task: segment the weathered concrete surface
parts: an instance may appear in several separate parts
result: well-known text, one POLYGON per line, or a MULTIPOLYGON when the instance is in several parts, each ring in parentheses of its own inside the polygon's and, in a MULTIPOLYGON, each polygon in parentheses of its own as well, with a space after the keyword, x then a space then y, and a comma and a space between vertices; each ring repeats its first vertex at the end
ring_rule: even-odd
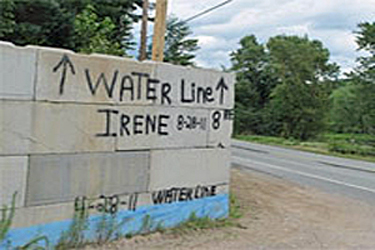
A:
MULTIPOLYGON (((114 151, 115 143, 115 138, 111 137, 97 137, 96 134, 103 130, 106 125, 106 121, 96 110, 103 108, 108 108, 107 106, 64 104, 33 102, 0 101, 0 123, 2 132, 0 134, 0 155, 17 155, 49 153, 99 152, 114 151)), ((117 127, 117 124, 113 122, 110 127, 117 127)))
MULTIPOLYGON (((147 206, 141 207, 135 211, 124 210, 120 211, 112 217, 116 226, 115 236, 118 234, 123 235, 139 233, 145 231, 145 218, 148 222, 146 230, 150 228, 153 230, 159 226, 166 228, 173 227, 190 218, 192 212, 199 217, 209 217, 213 219, 223 218, 229 214, 229 196, 224 194, 186 202, 179 202, 172 204, 164 204, 156 206, 147 206)), ((11 229, 8 236, 12 239, 10 246, 13 250, 17 246, 24 245, 37 237, 42 235, 48 237, 50 245, 54 246, 61 239, 61 235, 69 230, 73 219, 61 221, 54 221, 53 223, 41 224, 36 226, 11 229)), ((97 215, 92 215, 87 218, 87 228, 84 229, 85 239, 89 241, 96 241, 98 236, 98 231, 103 219, 103 214, 97 215)))
POLYGON ((74 217, 75 210, 74 209, 74 202, 65 202, 67 203, 62 203, 46 205, 29 207, 22 207, 17 209, 14 216, 12 224, 12 228, 22 228, 49 223, 56 221, 68 220, 74 217))
POLYGON ((10 43, 2 42, 0 40, 0 99, 8 99, 31 100, 34 95, 34 88, 36 72, 36 50, 32 48, 26 47, 17 47, 10 43))
MULTIPOLYGON (((146 149, 178 148, 207 147, 207 138, 209 130, 208 125, 208 110, 204 109, 174 108, 146 107, 120 107, 116 120, 121 122, 121 115, 125 115, 130 117, 127 127, 129 134, 124 128, 123 135, 117 136, 117 150, 146 149), (153 120, 154 125, 147 121, 147 117, 153 120), (193 119, 197 120, 193 127, 193 119), (152 132, 152 127, 155 127, 154 132, 152 132)), ((128 118, 123 120, 128 121, 128 118)))
MULTIPOLYGON (((50 49, 44 49, 39 51, 38 71, 38 79, 36 89, 36 100, 43 100, 64 102, 93 103, 109 103, 143 105, 147 105, 153 104, 153 100, 146 100, 145 95, 145 90, 147 83, 147 76, 152 74, 153 67, 151 64, 141 63, 131 59, 97 54, 88 55, 76 54, 70 51, 50 49), (132 83, 134 87, 134 94, 132 102, 130 91, 121 91, 122 87, 128 88, 132 83), (64 84, 61 84, 61 78, 64 71, 64 67, 66 67, 66 75, 64 84), (136 92, 139 87, 141 90, 140 97, 136 92), (61 60, 70 60, 64 61, 60 65, 61 60), (107 83, 108 90, 105 88, 107 83)), ((155 87, 160 88, 157 83, 155 87)))
POLYGON ((61 104, 49 103, 0 101, 2 108, 0 112, 0 122, 3 130, 1 134, 0 155, 20 155, 32 153, 61 153, 114 151, 116 145, 117 150, 149 149, 218 146, 229 147, 232 121, 224 119, 224 111, 220 110, 210 111, 206 109, 142 107, 132 106, 114 108, 113 106, 95 105, 61 104), (220 118, 217 122, 219 127, 215 129, 214 112, 219 112, 220 118))
MULTIPOLYGON (((51 223, 57 221, 71 220, 74 216, 75 210, 75 203, 70 201, 68 202, 63 202, 54 204, 25 207, 17 208, 14 219, 12 224, 12 228, 22 228, 51 223)), ((152 193, 148 192, 141 192, 143 193, 131 194, 130 195, 124 194, 111 194, 112 196, 116 195, 119 199, 120 202, 118 207, 119 211, 132 211, 136 213, 138 209, 142 213, 143 207, 150 207, 152 211, 152 206, 155 205, 152 198, 152 193)), ((90 197, 87 197, 86 206, 90 215, 101 215, 102 213, 98 211, 98 206, 102 205, 106 202, 104 199, 97 196, 90 197), (89 208, 90 204, 94 207, 89 208)), ((229 193, 229 185, 224 184, 216 186, 216 195, 224 195, 229 193)), ((197 186, 187 187, 190 188, 194 188, 197 186)))
POLYGON ((108 103, 142 105, 182 106, 208 108, 225 108, 229 109, 234 107, 234 75, 229 73, 218 73, 217 71, 183 67, 166 64, 147 62, 140 63, 131 59, 100 55, 81 55, 65 50, 39 48, 38 53, 39 57, 37 70, 38 74, 36 89, 36 99, 63 102, 96 103, 108 103))
POLYGON ((233 128, 234 110, 222 110, 216 109, 218 110, 210 110, 209 115, 209 120, 210 128, 208 140, 208 146, 215 147, 219 147, 230 148, 231 144, 232 126, 233 128))
POLYGON ((228 183, 229 181, 229 176, 230 162, 229 164, 230 151, 226 149, 183 149, 179 150, 155 150, 151 152, 151 161, 150 190, 155 190, 167 188, 202 185, 214 185, 228 183))
POLYGON ((0 147, 0 155, 13 155, 88 152, 112 152, 116 149, 121 150, 148 149, 201 147, 213 146, 217 147, 219 143, 228 146, 231 130, 231 122, 220 119, 220 128, 216 130, 212 127, 213 122, 210 118, 210 111, 206 109, 146 107, 134 106, 123 106, 117 107, 101 105, 87 105, 48 103, 36 102, 0 101, 1 108, 0 113, 0 122, 2 129, 0 147))
POLYGON ((167 82, 174 86, 171 93, 172 99, 176 101, 172 104, 175 106, 183 106, 196 107, 213 108, 230 109, 234 108, 234 86, 235 78, 234 74, 205 69, 201 69, 190 67, 185 67, 169 64, 154 63, 155 65, 155 69, 154 73, 156 78, 162 78, 164 82, 167 82), (206 95, 207 98, 198 98, 206 95), (184 102, 183 103, 183 99, 188 101, 184 102))
MULTIPOLYGON (((103 152, 114 151, 114 146, 115 142, 113 137, 97 137, 96 134, 106 125, 106 121, 102 119, 96 110, 103 108, 107 108, 107 106, 86 105, 68 104, 42 104, 38 103, 33 105, 32 128, 32 135, 35 139, 37 143, 33 143, 30 148, 30 152, 61 153, 88 152, 103 152)), ((113 128, 118 124, 112 124, 113 128)))
MULTIPOLYGON (((12 228, 22 228, 51 223, 57 221, 71 220, 74 216, 75 210, 75 202, 67 201, 69 202, 62 202, 53 204, 33 206, 17 208, 14 219, 12 224, 12 228)), ((133 211, 139 209, 140 207, 153 205, 149 193, 143 192, 145 193, 137 193, 137 195, 118 194, 114 193, 107 197, 117 196, 120 202, 117 207, 119 211, 133 211)), ((93 196, 91 197, 86 197, 87 199, 85 203, 87 211, 89 215, 102 215, 103 213, 97 210, 105 204, 105 199, 98 196, 93 196)), ((218 187, 218 193, 220 194, 224 193, 224 187, 218 187)), ((109 209, 111 207, 107 205, 109 209)))
POLYGON ((129 152, 96 154, 54 155, 30 156, 30 172, 28 178, 26 206, 72 201, 78 196, 94 197, 104 195, 120 194, 146 191, 149 177, 149 152, 129 152))
POLYGON ((42 233, 52 237, 50 242, 56 242, 64 230, 68 230, 73 216, 77 209, 90 210, 90 231, 103 214, 109 215, 118 211, 118 219, 130 222, 121 230, 125 233, 138 233, 146 213, 150 213, 154 222, 161 222, 167 226, 176 225, 190 216, 193 211, 199 216, 208 216, 220 218, 228 214, 229 153, 228 149, 232 122, 225 114, 234 107, 234 76, 228 73, 149 62, 140 63, 130 59, 101 55, 81 55, 65 50, 31 46, 23 48, 0 42, 0 203, 9 203, 14 190, 18 191, 16 215, 10 237, 14 244, 24 244, 29 238, 42 233))
POLYGON ((5 205, 9 207, 11 206, 13 194, 17 191, 16 201, 15 206, 19 207, 24 205, 25 193, 26 184, 27 170, 28 156, 22 157, 0 157, 0 207, 5 205))
POLYGON ((24 102, 8 101, 0 100, 0 155, 27 155, 29 152, 29 147, 31 142, 33 142, 33 138, 31 138, 32 103, 30 102, 24 102))

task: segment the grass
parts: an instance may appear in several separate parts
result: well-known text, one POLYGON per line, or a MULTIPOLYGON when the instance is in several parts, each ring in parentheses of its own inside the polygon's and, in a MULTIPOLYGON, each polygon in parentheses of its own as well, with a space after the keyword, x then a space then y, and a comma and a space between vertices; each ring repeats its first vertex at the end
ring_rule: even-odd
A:
MULTIPOLYGON (((84 247, 88 245, 101 245, 120 238, 117 230, 127 221, 117 224, 113 215, 109 216, 103 215, 96 228, 96 241, 88 241, 85 237, 85 232, 88 228, 88 213, 85 211, 79 211, 74 214, 73 220, 68 230, 62 233, 58 243, 54 248, 55 250, 75 249, 84 247)), ((145 215, 142 222, 142 228, 136 234, 146 236, 155 232, 179 235, 194 231, 208 229, 228 227, 234 227, 244 228, 236 221, 242 217, 241 207, 234 195, 230 194, 229 214, 228 218, 218 219, 212 219, 208 217, 199 217, 193 212, 188 220, 173 228, 166 229, 159 223, 156 225, 149 215, 145 215)), ((15 204, 16 192, 12 200, 12 204, 10 208, 5 206, 2 210, 2 217, 0 221, 0 245, 5 239, 15 213, 15 204)), ((45 250, 50 249, 49 239, 45 236, 39 236, 24 245, 14 248, 17 250, 45 250), (42 242, 46 246, 40 246, 42 242)), ((131 238, 133 234, 126 234, 124 238, 131 238)))
POLYGON ((125 238, 129 239, 137 235, 143 236, 147 236, 153 233, 158 232, 163 234, 182 235, 187 234, 191 232, 210 229, 229 227, 236 227, 244 229, 245 227, 241 225, 238 221, 243 215, 242 212, 242 208, 238 201, 236 197, 231 193, 230 195, 229 214, 227 218, 216 219, 212 219, 207 216, 203 217, 199 217, 193 212, 187 220, 174 227, 170 228, 164 228, 161 223, 155 224, 149 215, 145 215, 142 222, 142 226, 139 232, 136 235, 130 234, 125 235, 125 238))
POLYGON ((15 213, 15 207, 17 192, 15 192, 12 197, 11 205, 9 209, 5 204, 1 210, 0 230, 0 245, 5 241, 7 234, 10 229, 15 213))
POLYGON ((84 210, 80 210, 82 211, 77 211, 74 213, 74 217, 72 222, 68 230, 63 232, 60 237, 58 244, 55 247, 56 250, 63 250, 73 248, 80 248, 84 246, 88 243, 85 237, 85 232, 88 228, 88 218, 89 214, 84 210))
MULTIPOLYGON (((0 232, 0 249, 3 245, 5 248, 4 242, 10 229, 15 215, 16 201, 17 192, 15 192, 12 197, 12 199, 10 207, 4 205, 2 209, 1 208, 0 232)), ((45 250, 49 249, 49 241, 47 237, 43 236, 37 236, 29 241, 29 242, 22 246, 15 247, 14 249, 17 250, 45 250), (39 244, 44 241, 44 247, 39 244)), ((6 243, 8 244, 7 249, 11 249, 9 245, 12 243, 9 241, 6 243)))
POLYGON ((50 244, 48 238, 45 236, 39 236, 26 243, 25 245, 21 246, 15 248, 15 250, 46 250, 50 249, 50 244), (40 246, 40 242, 44 242, 45 247, 41 246, 40 246))
POLYGON ((156 232, 164 234, 175 235, 183 235, 188 234, 192 232, 209 229, 221 228, 228 227, 233 227, 244 228, 238 221, 242 216, 241 206, 236 198, 233 194, 230 194, 229 214, 227 218, 216 219, 212 219, 207 216, 203 217, 199 217, 193 212, 187 220, 174 227, 170 228, 164 228, 161 223, 155 225, 151 218, 147 215, 143 218, 142 227, 136 235, 130 234, 125 235, 125 238, 129 239, 137 235, 143 236, 147 236, 151 234, 156 232))
POLYGON ((375 136, 360 134, 331 134, 324 134, 315 140, 303 142, 296 140, 277 137, 254 135, 237 135, 233 138, 237 139, 264 144, 280 146, 302 150, 310 152, 318 153, 354 159, 375 162, 375 136))
POLYGON ((212 219, 208 217, 197 217, 195 213, 192 213, 187 221, 183 222, 177 226, 166 230, 162 233, 172 234, 176 234, 178 235, 200 230, 220 228, 229 227, 233 227, 244 228, 238 221, 243 215, 241 210, 241 206, 235 196, 231 193, 230 195, 229 214, 228 218, 216 219, 212 219))
POLYGON ((155 224, 152 220, 149 215, 145 216, 142 223, 142 227, 136 235, 130 234, 125 235, 125 238, 129 239, 137 235, 143 236, 147 236, 151 234, 156 232, 164 234, 173 235, 185 235, 193 232, 202 230, 228 227, 232 227, 245 228, 237 221, 243 216, 241 207, 235 196, 231 192, 230 196, 229 213, 227 218, 216 219, 212 219, 207 216, 203 217, 199 217, 193 212, 187 220, 174 227, 170 228, 164 228, 161 223, 155 224))

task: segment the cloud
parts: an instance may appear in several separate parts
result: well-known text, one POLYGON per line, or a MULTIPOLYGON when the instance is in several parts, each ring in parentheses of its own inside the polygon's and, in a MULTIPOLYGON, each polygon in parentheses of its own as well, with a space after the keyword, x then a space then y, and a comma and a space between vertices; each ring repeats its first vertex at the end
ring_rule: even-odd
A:
POLYGON ((195 39, 198 39, 198 45, 201 47, 203 47, 208 50, 228 49, 232 49, 233 47, 232 41, 220 37, 210 36, 196 36, 195 39))
MULTIPOLYGON (((307 35, 311 38, 320 40, 331 52, 331 60, 340 64, 346 71, 355 65, 355 58, 360 55, 356 50, 355 36, 353 32, 356 28, 358 23, 365 21, 374 21, 375 17, 374 8, 375 0, 265 0, 261 1, 245 0, 235 0, 229 4, 189 23, 193 31, 193 35, 200 40, 199 44, 201 48, 197 55, 196 63, 200 66, 207 66, 220 68, 220 65, 230 66, 230 52, 237 48, 239 40, 246 35, 253 34, 264 44, 271 37, 279 34, 294 35, 307 35)), ((181 18, 186 18, 221 2, 217 0, 207 0, 203 1, 193 0, 173 0, 168 11, 181 18)))
POLYGON ((296 35, 303 36, 310 33, 311 29, 311 24, 309 23, 304 23, 306 24, 295 25, 278 27, 276 28, 276 32, 281 34, 296 35))

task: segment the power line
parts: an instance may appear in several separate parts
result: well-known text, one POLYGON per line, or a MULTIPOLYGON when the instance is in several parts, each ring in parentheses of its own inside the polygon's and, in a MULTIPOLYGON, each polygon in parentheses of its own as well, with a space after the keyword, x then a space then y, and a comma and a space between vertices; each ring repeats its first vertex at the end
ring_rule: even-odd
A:
MULTIPOLYGON (((225 1, 207 9, 200 12, 182 21, 182 22, 186 23, 191 21, 210 12, 215 10, 233 1, 234 0, 227 0, 225 1)), ((148 34, 147 39, 153 36, 154 35, 149 35, 148 34)))
POLYGON ((221 7, 233 1, 234 0, 227 0, 217 5, 207 9, 186 19, 182 22, 185 22, 186 23, 191 21, 212 11, 221 7))

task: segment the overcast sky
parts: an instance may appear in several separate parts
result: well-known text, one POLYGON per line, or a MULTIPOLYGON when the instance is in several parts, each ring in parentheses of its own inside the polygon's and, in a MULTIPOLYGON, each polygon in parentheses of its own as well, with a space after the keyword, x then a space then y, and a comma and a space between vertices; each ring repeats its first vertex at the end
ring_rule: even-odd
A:
MULTIPOLYGON (((355 35, 353 31, 357 29, 357 24, 366 21, 371 22, 375 21, 375 0, 234 0, 230 3, 189 23, 193 32, 192 36, 199 39, 199 45, 201 49, 197 52, 196 62, 198 66, 213 68, 220 68, 220 65, 230 66, 229 53, 238 48, 238 41, 246 35, 253 34, 263 43, 267 41, 269 37, 280 34, 308 36, 313 39, 319 39, 331 51, 331 61, 338 63, 343 71, 349 71, 355 64, 355 59, 359 54, 356 50, 355 35)), ((185 19, 206 9, 220 3, 225 0, 168 0, 168 13, 173 14, 180 18, 185 19)))

